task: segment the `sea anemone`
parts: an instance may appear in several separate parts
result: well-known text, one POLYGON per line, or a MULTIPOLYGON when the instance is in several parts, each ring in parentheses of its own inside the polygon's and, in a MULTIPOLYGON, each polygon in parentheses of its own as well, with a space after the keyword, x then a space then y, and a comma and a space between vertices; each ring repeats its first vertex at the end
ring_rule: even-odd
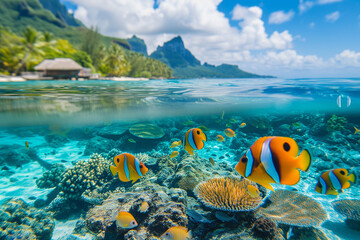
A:
POLYGON ((242 180, 238 178, 232 177, 222 177, 220 178, 213 178, 205 181, 198 184, 194 190, 195 195, 197 196, 202 203, 211 208, 226 211, 232 211, 236 212, 241 211, 250 211, 258 208, 262 201, 262 197, 253 197, 248 193, 247 186, 256 184, 248 180, 244 179, 242 180))
POLYGON ((342 215, 346 217, 345 223, 351 228, 356 230, 360 230, 360 200, 340 200, 332 202, 332 204, 335 210, 342 215))
POLYGON ((306 227, 317 227, 321 225, 323 221, 327 219, 326 213, 319 203, 312 199, 306 196, 292 191, 282 190, 278 190, 271 194, 269 200, 270 198, 271 203, 268 207, 259 209, 258 215, 269 218, 276 223, 280 223, 293 226, 306 227))

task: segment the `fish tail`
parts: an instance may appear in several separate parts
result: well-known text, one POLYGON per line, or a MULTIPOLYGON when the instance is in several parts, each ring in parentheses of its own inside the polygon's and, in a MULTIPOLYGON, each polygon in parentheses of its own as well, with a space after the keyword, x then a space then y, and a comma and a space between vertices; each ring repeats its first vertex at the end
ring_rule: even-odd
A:
POLYGON ((111 172, 114 177, 118 171, 117 172, 117 167, 113 166, 111 166, 109 167, 111 172))
POLYGON ((355 127, 354 126, 355 130, 354 134, 357 134, 360 130, 355 127))
POLYGON ((311 156, 308 150, 304 149, 301 153, 297 158, 298 166, 297 166, 299 169, 303 171, 307 171, 309 168, 311 164, 311 156))
POLYGON ((326 195, 330 195, 328 194, 333 195, 338 195, 339 193, 339 192, 333 189, 328 189, 326 193, 326 195))
POLYGON ((353 183, 357 182, 356 181, 356 175, 353 173, 349 175, 349 181, 351 181, 353 183))

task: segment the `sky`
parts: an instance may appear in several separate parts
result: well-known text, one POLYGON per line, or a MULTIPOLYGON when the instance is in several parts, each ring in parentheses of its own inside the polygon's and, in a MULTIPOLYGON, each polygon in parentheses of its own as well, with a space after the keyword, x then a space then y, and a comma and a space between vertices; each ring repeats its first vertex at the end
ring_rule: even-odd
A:
POLYGON ((217 65, 225 63, 238 65, 242 69, 250 72, 287 78, 318 77, 360 77, 360 0, 354 0, 101 0, 61 0, 75 16, 87 26, 97 26, 102 34, 123 38, 127 38, 135 35, 145 40, 150 54, 160 45, 178 35, 182 36, 185 46, 202 62, 217 65))

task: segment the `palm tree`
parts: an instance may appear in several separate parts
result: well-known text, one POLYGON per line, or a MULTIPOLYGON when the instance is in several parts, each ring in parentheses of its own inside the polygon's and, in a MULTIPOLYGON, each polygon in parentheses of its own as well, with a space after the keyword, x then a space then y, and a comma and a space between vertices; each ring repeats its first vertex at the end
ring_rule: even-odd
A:
POLYGON ((126 61, 124 52, 122 51, 121 47, 116 44, 112 44, 109 48, 107 52, 103 61, 102 68, 106 71, 107 75, 112 76, 119 76, 127 74, 131 69, 130 63, 129 65, 127 61, 126 61))
POLYGON ((44 55, 44 51, 42 49, 45 45, 36 30, 30 27, 27 27, 23 34, 23 37, 21 41, 21 46, 23 51, 23 56, 17 68, 16 69, 16 73, 19 73, 19 71, 25 68, 26 70, 29 69, 38 63, 42 60, 44 55))

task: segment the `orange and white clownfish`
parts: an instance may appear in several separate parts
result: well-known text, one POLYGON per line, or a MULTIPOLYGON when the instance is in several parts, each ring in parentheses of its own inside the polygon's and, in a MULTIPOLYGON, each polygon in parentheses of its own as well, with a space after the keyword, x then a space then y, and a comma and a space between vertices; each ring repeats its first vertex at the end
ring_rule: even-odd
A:
POLYGON ((204 146, 204 142, 202 141, 207 141, 207 138, 205 133, 199 128, 193 128, 188 130, 183 139, 181 142, 181 144, 184 148, 189 154, 193 155, 193 150, 199 150, 203 148, 204 146))
POLYGON ((324 172, 320 177, 318 182, 315 188, 315 191, 319 193, 329 195, 329 194, 333 195, 337 195, 339 194, 338 190, 349 188, 351 186, 350 182, 355 183, 356 179, 356 178, 355 174, 351 173, 353 174, 348 175, 348 170, 341 168, 337 168, 339 169, 335 169, 324 172))
POLYGON ((132 181, 132 183, 136 182, 138 179, 145 175, 148 170, 148 168, 133 155, 128 153, 124 153, 114 157, 114 162, 115 166, 110 166, 110 170, 114 177, 118 172, 119 179, 124 182, 127 182, 132 181))
POLYGON ((263 186, 268 189, 274 191, 274 190, 270 183, 275 183, 287 185, 294 185, 298 183, 300 179, 300 173, 298 169, 305 171, 309 169, 311 162, 311 157, 308 150, 303 150, 299 155, 299 147, 294 139, 286 137, 267 136, 269 137, 263 137, 257 140, 240 160, 235 168, 242 176, 263 186))

